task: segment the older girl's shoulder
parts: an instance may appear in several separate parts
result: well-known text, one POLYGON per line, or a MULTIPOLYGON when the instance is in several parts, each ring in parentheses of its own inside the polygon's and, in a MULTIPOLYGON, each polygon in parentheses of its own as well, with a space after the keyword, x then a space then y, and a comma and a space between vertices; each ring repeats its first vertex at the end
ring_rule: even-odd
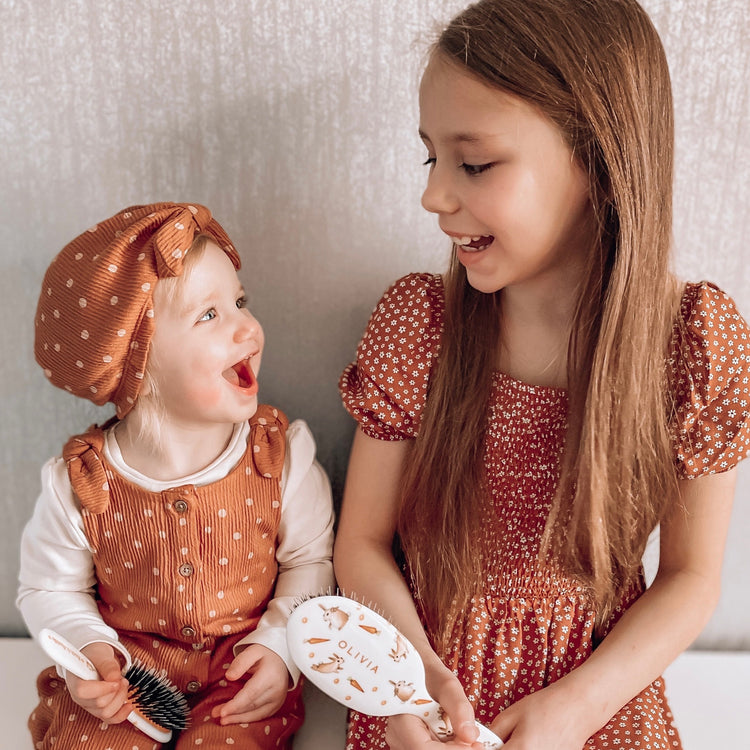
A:
POLYGON ((444 303, 442 279, 438 274, 414 273, 403 277, 390 286, 377 303, 358 347, 356 359, 344 371, 338 383, 344 405, 368 435, 381 439, 396 440, 414 437, 417 433, 425 400, 432 364, 440 349, 444 303))
POLYGON ((385 365, 390 371, 429 366, 438 352, 443 327, 444 293, 441 276, 427 273, 415 273, 402 277, 390 286, 380 299, 373 311, 358 349, 360 365, 377 362, 378 367, 385 365))
POLYGON ((685 284, 680 306, 680 316, 676 328, 682 331, 682 335, 673 337, 673 355, 694 360, 694 366, 702 361, 703 369, 712 370, 715 376, 730 376, 736 372, 737 367, 747 366, 750 359, 750 328, 731 297, 717 286, 707 281, 685 284))
POLYGON ((442 278, 439 274, 421 273, 412 273, 400 278, 389 287, 383 295, 375 308, 374 315, 382 317, 399 316, 407 315, 411 317, 423 318, 428 325, 434 325, 437 318, 441 320, 444 306, 444 290, 442 278))
POLYGON ((750 328, 730 296, 714 284, 704 281, 686 284, 681 300, 679 317, 676 322, 670 348, 669 362, 676 417, 676 436, 679 446, 678 454, 682 477, 697 476, 730 468, 750 452, 750 328))

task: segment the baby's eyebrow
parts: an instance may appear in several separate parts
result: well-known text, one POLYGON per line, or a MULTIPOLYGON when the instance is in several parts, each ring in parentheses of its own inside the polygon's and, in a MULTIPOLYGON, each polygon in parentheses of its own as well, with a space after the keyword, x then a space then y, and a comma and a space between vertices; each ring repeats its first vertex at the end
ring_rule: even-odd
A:
POLYGON ((193 299, 186 295, 181 295, 177 302, 178 313, 183 316, 194 315, 201 313, 214 306, 213 295, 207 296, 197 300, 193 299))
POLYGON ((179 311, 179 316, 186 318, 193 318, 211 308, 211 304, 203 305, 195 305, 186 303, 186 304, 180 306, 179 311))

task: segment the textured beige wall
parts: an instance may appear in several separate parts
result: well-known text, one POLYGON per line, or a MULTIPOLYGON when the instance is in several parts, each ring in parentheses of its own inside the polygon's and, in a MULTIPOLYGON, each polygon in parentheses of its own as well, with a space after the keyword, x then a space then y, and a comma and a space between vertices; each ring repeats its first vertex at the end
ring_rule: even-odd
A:
MULTIPOLYGON (((43 269, 62 244, 89 225, 131 203, 178 199, 208 203, 241 250, 252 309, 265 325, 269 344, 262 374, 262 397, 307 420, 318 437, 322 461, 340 488, 353 425, 337 401, 336 376, 351 357, 372 305, 389 282, 408 270, 442 270, 448 250, 434 223, 419 207, 424 152, 417 137, 416 82, 429 31, 464 4, 459 0, 0 0, 0 141, 4 155, 0 193, 0 218, 4 239, 0 253, 0 292, 4 313, 0 389, 3 407, 0 477, 5 521, 1 537, 0 634, 21 634, 24 628, 13 606, 19 533, 34 504, 41 462, 58 450, 67 435, 109 415, 47 386, 31 354, 33 312, 43 269)), ((748 93, 750 24, 744 0, 650 0, 647 4, 663 34, 673 68, 678 118, 677 267, 687 278, 713 278, 735 296, 746 315, 750 315, 750 252, 747 248, 750 159, 748 93)), ((702 643, 750 648, 745 573, 749 565, 748 475, 745 471, 728 555, 726 596, 702 643)))

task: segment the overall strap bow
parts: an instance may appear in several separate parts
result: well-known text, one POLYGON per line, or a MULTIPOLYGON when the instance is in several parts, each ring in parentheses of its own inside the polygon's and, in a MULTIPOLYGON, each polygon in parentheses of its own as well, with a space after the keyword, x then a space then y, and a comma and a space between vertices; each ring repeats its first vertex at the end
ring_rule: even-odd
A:
POLYGON ((71 437, 63 448, 63 458, 67 465, 68 473, 73 490, 80 500, 82 507, 91 513, 96 514, 106 511, 109 504, 109 484, 101 457, 104 444, 104 432, 98 425, 92 425, 84 434, 71 437))
POLYGON ((254 465, 259 474, 267 478, 281 478, 284 463, 286 448, 286 430, 288 426, 288 420, 282 412, 268 405, 260 405, 256 413, 250 420, 251 429, 250 440, 252 447, 254 465))

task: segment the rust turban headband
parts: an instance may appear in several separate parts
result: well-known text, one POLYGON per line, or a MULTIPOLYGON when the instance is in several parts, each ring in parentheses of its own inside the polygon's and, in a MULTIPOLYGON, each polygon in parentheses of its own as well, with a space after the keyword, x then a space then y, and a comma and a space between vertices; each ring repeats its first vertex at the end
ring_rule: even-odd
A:
POLYGON ((157 203, 131 207, 89 229, 64 247, 52 262, 45 275, 35 318, 35 356, 51 383, 99 405, 112 402, 120 419, 130 411, 139 393, 154 327, 152 297, 155 284, 160 278, 181 276, 185 254, 199 234, 209 234, 239 270, 240 260, 229 238, 207 208, 198 204, 176 203, 157 203))

